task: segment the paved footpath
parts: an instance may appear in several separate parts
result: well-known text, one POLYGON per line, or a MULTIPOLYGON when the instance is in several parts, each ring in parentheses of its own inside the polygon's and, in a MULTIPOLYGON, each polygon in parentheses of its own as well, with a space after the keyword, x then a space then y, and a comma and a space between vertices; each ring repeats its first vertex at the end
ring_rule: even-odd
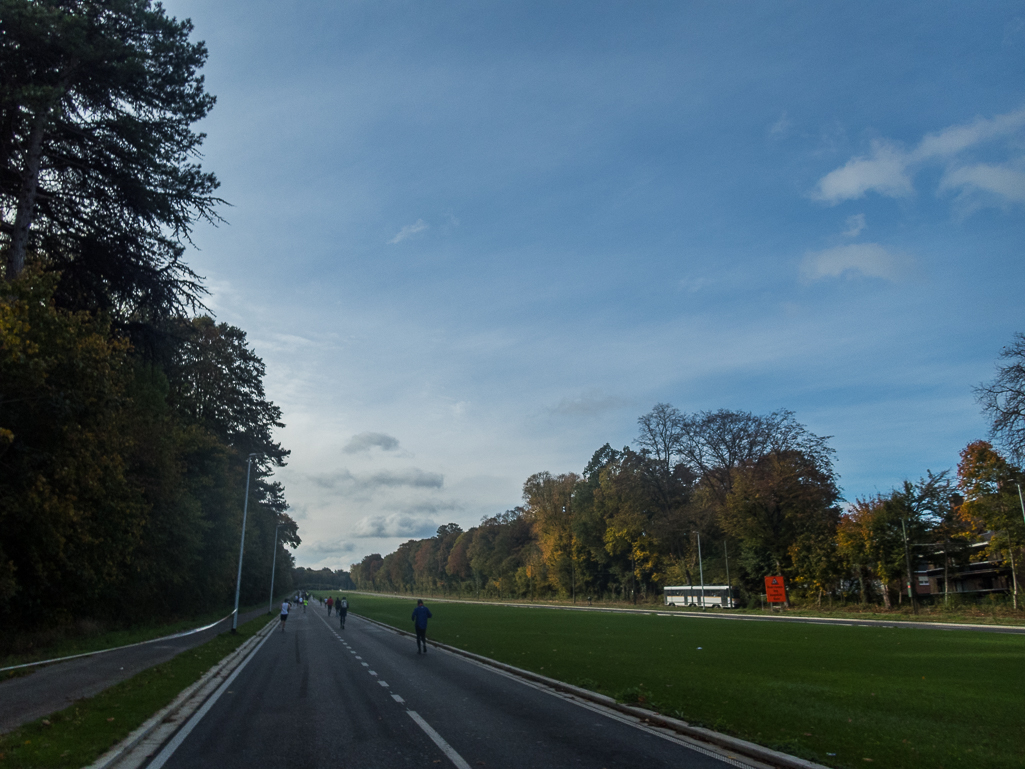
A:
MULTIPOLYGON (((109 687, 131 677, 144 670, 167 661, 182 652, 200 645, 226 630, 231 625, 228 618, 208 629, 191 635, 148 643, 120 650, 38 667, 31 674, 10 679, 0 682, 0 734, 8 732, 23 724, 64 709, 77 700, 94 696, 109 687)), ((240 615, 241 623, 265 614, 264 610, 257 609, 240 615)))

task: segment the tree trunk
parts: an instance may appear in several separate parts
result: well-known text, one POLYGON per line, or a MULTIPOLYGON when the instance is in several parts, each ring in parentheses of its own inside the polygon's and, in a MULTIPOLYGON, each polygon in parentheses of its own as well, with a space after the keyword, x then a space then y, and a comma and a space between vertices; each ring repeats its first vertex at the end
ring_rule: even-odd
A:
POLYGON ((21 177, 22 184, 19 192, 16 213, 11 236, 11 242, 6 269, 7 280, 15 280, 24 269, 28 240, 38 192, 39 173, 42 151, 42 142, 50 109, 41 109, 32 120, 25 164, 21 177))

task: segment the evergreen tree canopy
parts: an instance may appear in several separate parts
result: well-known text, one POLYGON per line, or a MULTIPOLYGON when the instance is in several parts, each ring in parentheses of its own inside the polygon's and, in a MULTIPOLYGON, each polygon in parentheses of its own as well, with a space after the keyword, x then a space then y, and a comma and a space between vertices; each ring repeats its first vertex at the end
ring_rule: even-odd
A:
POLYGON ((198 72, 208 55, 204 43, 190 43, 191 21, 168 18, 162 7, 147 0, 0 0, 0 246, 6 250, 6 278, 17 279, 31 253, 62 276, 56 299, 71 309, 105 309, 121 325, 138 329, 197 305, 203 291, 198 276, 181 261, 185 244, 197 219, 216 220, 215 175, 203 171, 196 159, 204 136, 191 128, 215 103, 198 72))

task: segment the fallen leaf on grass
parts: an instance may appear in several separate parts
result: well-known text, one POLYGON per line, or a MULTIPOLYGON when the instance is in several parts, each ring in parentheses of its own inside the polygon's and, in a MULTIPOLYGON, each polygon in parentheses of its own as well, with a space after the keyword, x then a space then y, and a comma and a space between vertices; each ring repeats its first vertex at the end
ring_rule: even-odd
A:
POLYGON ((110 717, 106 719, 108 723, 109 722, 113 722, 115 719, 114 717, 110 717))

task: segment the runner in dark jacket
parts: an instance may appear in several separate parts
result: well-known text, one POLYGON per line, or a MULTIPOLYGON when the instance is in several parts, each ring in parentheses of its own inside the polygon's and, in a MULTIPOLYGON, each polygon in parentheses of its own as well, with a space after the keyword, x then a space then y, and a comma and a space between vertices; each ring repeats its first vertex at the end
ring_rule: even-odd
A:
POLYGON ((418 598, 417 605, 412 614, 416 632, 418 654, 427 652, 426 632, 428 619, 432 617, 430 610, 424 605, 422 600, 418 598))

